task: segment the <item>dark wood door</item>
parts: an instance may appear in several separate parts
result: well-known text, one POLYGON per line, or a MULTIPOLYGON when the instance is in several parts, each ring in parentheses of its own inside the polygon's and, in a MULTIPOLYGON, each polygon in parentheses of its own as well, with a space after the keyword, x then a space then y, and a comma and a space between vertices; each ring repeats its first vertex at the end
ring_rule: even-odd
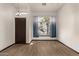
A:
POLYGON ((22 44, 26 43, 26 18, 15 18, 15 43, 18 44, 22 44))

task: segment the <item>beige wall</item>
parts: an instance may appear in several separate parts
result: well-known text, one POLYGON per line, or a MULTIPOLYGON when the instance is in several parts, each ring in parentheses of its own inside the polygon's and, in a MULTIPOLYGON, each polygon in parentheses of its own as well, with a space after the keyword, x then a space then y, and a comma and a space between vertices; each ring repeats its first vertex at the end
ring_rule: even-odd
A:
POLYGON ((56 12, 32 12, 32 15, 35 16, 56 16, 56 12))
POLYGON ((73 4, 66 4, 59 10, 58 14, 57 19, 58 24, 57 22, 58 28, 57 32, 58 30, 58 40, 60 41, 71 48, 78 52, 79 52, 79 5, 73 4))
POLYGON ((31 14, 28 14, 26 18, 27 22, 26 20, 26 43, 30 43, 32 40, 32 23, 33 19, 31 14))
POLYGON ((15 23, 14 19, 15 13, 15 9, 12 4, 8 4, 4 3, 6 4, 0 4, 0 50, 1 50, 11 45, 11 44, 15 43, 15 26, 14 21, 15 23))

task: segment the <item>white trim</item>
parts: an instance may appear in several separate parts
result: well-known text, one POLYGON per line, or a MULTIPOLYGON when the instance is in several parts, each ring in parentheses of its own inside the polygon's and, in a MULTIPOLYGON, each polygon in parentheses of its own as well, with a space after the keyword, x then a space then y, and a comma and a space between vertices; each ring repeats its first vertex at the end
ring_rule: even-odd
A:
POLYGON ((34 40, 57 40, 55 36, 55 38, 47 37, 35 37, 31 39, 34 40))

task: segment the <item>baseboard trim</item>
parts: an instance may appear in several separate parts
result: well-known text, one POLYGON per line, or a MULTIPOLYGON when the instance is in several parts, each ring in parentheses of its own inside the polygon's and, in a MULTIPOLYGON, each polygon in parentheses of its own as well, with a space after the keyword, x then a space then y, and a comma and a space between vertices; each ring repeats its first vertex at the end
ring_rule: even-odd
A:
POLYGON ((45 38, 47 39, 39 38, 34 38, 31 40, 57 40, 57 38, 45 38))
POLYGON ((32 39, 35 40, 42 40, 40 41, 45 40, 51 40, 49 41, 58 40, 56 39, 32 39))
POLYGON ((65 46, 72 50, 78 54, 79 54, 79 52, 78 52, 65 44, 58 40, 56 40, 65 46))
POLYGON ((33 41, 31 40, 30 42, 26 42, 27 45, 31 45, 29 44, 33 41))
POLYGON ((34 41, 59 41, 57 40, 31 40, 34 41))
POLYGON ((9 46, 1 50, 0 51, 1 52, 14 45, 16 43, 14 43, 9 46))
POLYGON ((31 43, 26 43, 28 45, 31 43))

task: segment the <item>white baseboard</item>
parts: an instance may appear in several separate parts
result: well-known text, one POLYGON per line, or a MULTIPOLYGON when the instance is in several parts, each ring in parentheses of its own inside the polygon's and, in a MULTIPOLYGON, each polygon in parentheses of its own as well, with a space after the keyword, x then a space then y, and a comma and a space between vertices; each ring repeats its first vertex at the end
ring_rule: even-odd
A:
POLYGON ((58 40, 56 38, 46 37, 35 37, 31 40, 58 40))

